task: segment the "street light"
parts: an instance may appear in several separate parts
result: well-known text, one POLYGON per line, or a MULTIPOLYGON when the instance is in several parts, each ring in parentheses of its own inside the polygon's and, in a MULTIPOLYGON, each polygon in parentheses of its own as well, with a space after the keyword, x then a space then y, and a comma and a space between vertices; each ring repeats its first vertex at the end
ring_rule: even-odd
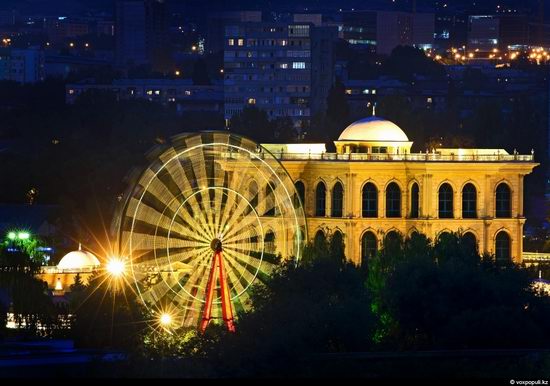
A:
POLYGON ((118 258, 112 258, 112 259, 108 261, 106 268, 108 273, 112 276, 115 277, 119 277, 123 275, 125 271, 125 265, 124 261, 118 258))
POLYGON ((165 327, 167 327, 171 325, 172 321, 172 316, 168 313, 165 312, 161 314, 159 320, 161 325, 165 327))
POLYGON ((17 236, 18 236, 18 239, 22 240, 26 240, 30 238, 30 233, 26 232, 19 232, 17 236))

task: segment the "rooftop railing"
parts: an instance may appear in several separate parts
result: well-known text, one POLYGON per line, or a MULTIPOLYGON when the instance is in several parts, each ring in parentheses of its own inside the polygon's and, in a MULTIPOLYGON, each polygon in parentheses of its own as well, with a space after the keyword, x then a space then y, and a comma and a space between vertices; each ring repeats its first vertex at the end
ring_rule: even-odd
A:
POLYGON ((392 154, 386 153, 350 153, 346 154, 330 153, 294 153, 276 152, 272 154, 280 161, 291 160, 310 160, 333 161, 413 161, 424 162, 428 161, 433 162, 534 162, 534 154, 527 155, 517 154, 498 154, 490 155, 486 154, 478 155, 473 154, 463 155, 428 153, 392 154))

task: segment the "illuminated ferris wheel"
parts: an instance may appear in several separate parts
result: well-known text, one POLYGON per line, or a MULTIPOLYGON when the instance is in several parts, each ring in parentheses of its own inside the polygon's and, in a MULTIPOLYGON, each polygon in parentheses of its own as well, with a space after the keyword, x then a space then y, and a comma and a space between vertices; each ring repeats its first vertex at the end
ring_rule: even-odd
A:
POLYGON ((306 229, 304 212, 293 183, 283 166, 267 151, 251 140, 225 132, 203 132, 194 134, 186 134, 173 138, 170 144, 155 149, 149 156, 150 164, 135 177, 123 201, 120 214, 115 218, 119 252, 128 258, 134 285, 142 301, 153 313, 170 315, 171 327, 198 326, 203 332, 211 320, 223 321, 231 332, 235 330, 234 319, 237 312, 249 308, 249 290, 252 284, 264 280, 281 258, 300 260, 306 229))

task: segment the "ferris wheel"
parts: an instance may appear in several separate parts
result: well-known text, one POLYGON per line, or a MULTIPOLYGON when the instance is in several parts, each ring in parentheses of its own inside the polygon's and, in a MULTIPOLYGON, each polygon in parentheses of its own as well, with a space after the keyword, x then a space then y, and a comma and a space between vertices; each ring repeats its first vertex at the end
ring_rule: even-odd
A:
POLYGON ((306 228, 304 212, 293 182, 284 168, 268 151, 249 139, 225 132, 201 132, 174 137, 170 144, 156 148, 148 156, 150 164, 133 178, 115 221, 119 253, 128 257, 131 274, 136 291, 144 304, 154 313, 159 314, 169 312, 172 328, 198 326, 203 332, 212 320, 223 321, 231 332, 235 330, 234 319, 238 312, 248 309, 251 285, 266 279, 281 258, 299 260, 306 235, 306 228))

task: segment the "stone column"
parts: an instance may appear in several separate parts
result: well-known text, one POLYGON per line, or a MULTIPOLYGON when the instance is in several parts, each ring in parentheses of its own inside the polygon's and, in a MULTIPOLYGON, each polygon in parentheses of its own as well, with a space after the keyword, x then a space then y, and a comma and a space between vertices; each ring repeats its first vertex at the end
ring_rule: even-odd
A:
POLYGON ((518 202, 517 206, 518 210, 517 216, 521 218, 524 217, 524 175, 519 173, 518 177, 517 198, 518 202))

